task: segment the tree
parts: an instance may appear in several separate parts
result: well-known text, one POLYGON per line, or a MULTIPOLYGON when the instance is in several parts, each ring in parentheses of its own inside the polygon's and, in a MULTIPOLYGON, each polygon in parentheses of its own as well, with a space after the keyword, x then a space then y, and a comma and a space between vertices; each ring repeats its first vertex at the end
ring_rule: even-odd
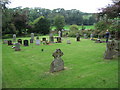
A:
POLYGON ((35 20, 34 21, 33 23, 34 27, 34 32, 39 33, 45 35, 45 34, 49 34, 50 28, 50 23, 48 19, 43 16, 41 16, 35 20))
POLYGON ((62 30, 65 25, 65 21, 64 16, 60 15, 57 15, 54 20, 54 24, 57 29, 57 31, 61 31, 61 38, 62 36, 62 30))
POLYGON ((71 24, 70 29, 72 31, 78 31, 78 25, 74 25, 76 24, 72 25, 71 24))

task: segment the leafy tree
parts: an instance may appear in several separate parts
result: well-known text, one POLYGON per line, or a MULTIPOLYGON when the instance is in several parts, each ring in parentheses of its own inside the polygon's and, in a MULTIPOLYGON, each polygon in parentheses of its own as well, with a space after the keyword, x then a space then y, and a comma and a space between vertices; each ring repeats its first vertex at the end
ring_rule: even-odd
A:
POLYGON ((74 25, 76 24, 70 26, 70 28, 71 31, 78 31, 79 27, 78 29, 78 25, 74 25))
POLYGON ((50 28, 50 23, 48 19, 43 16, 41 16, 35 20, 34 21, 33 23, 34 27, 34 32, 39 33, 45 35, 45 34, 49 34, 50 28))

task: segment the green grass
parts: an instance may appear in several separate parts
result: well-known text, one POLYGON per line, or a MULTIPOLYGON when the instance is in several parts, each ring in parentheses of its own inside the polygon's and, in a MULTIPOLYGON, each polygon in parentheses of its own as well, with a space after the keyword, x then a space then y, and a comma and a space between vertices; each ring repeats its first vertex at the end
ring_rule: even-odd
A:
MULTIPOLYGON (((8 46, 5 44, 2 45, 3 52, 2 56, 3 60, 3 88, 117 88, 118 86, 118 61, 117 59, 109 60, 104 60, 103 57, 104 52, 106 48, 106 44, 104 43, 94 43, 94 41, 90 41, 89 39, 81 39, 81 41, 76 43, 75 38, 68 38, 71 40, 72 44, 66 44, 66 38, 64 38, 62 43, 57 43, 49 45, 42 45, 38 46, 34 44, 27 47, 23 46, 21 46, 22 51, 13 51, 15 50, 10 47, 12 46, 8 46), (49 73, 50 65, 53 60, 52 53, 58 48, 59 48, 63 51, 64 55, 62 58, 64 61, 65 66, 65 70, 59 72, 53 73, 49 73), (44 52, 41 52, 41 49, 44 49, 44 52)), ((21 38, 24 39, 31 39, 29 38, 21 38)))
MULTIPOLYGON (((84 26, 86 30, 87 29, 94 29, 95 28, 94 25, 90 25, 92 26, 84 26)), ((69 30, 70 29, 70 25, 65 25, 64 28, 65 30, 69 30)), ((54 30, 57 28, 54 26, 52 26, 51 29, 54 30)), ((79 30, 82 29, 82 26, 78 26, 79 30)))

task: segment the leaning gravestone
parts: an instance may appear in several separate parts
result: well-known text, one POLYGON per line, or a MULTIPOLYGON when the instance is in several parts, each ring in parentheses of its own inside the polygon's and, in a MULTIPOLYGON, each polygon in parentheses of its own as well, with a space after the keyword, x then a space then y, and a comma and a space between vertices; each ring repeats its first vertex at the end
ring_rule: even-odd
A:
POLYGON ((18 39, 18 43, 22 44, 22 39, 18 39))
POLYGON ((8 40, 8 45, 13 45, 12 42, 12 40, 8 40))
POLYGON ((13 34, 13 42, 16 42, 16 34, 13 34))
POLYGON ((15 51, 20 51, 21 50, 20 47, 20 43, 15 43, 15 51))
POLYGON ((28 40, 24 40, 24 46, 30 46, 28 44, 28 40))
POLYGON ((106 50, 104 55, 104 59, 113 59, 113 56, 117 54, 115 53, 117 53, 115 49, 116 45, 114 40, 113 40, 109 42, 108 42, 106 46, 106 50))
POLYGON ((76 35, 76 40, 79 41, 80 41, 80 34, 78 32, 76 35))
POLYGON ((61 58, 62 55, 63 57, 63 53, 60 49, 56 49, 56 50, 52 55, 54 58, 54 62, 53 60, 50 66, 50 72, 53 72, 51 73, 59 71, 64 70, 64 62, 61 58))
POLYGON ((49 36, 50 43, 54 43, 54 38, 52 32, 49 36))
POLYGON ((34 39, 34 33, 31 33, 31 39, 35 40, 34 39))

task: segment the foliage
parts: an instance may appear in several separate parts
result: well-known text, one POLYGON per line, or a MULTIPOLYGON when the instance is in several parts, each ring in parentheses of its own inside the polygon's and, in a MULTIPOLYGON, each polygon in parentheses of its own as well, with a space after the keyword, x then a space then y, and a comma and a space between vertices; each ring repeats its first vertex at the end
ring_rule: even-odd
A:
POLYGON ((55 26, 58 31, 60 30, 61 31, 65 25, 65 21, 64 16, 60 15, 58 15, 55 17, 54 24, 55 26))
POLYGON ((50 23, 48 19, 42 16, 40 16, 40 17, 35 20, 34 20, 33 24, 34 26, 34 30, 32 30, 36 33, 39 33, 45 35, 45 34, 49 34, 50 28, 50 23))
POLYGON ((78 25, 74 25, 76 24, 70 26, 70 28, 71 31, 78 31, 79 27, 78 29, 78 25))

